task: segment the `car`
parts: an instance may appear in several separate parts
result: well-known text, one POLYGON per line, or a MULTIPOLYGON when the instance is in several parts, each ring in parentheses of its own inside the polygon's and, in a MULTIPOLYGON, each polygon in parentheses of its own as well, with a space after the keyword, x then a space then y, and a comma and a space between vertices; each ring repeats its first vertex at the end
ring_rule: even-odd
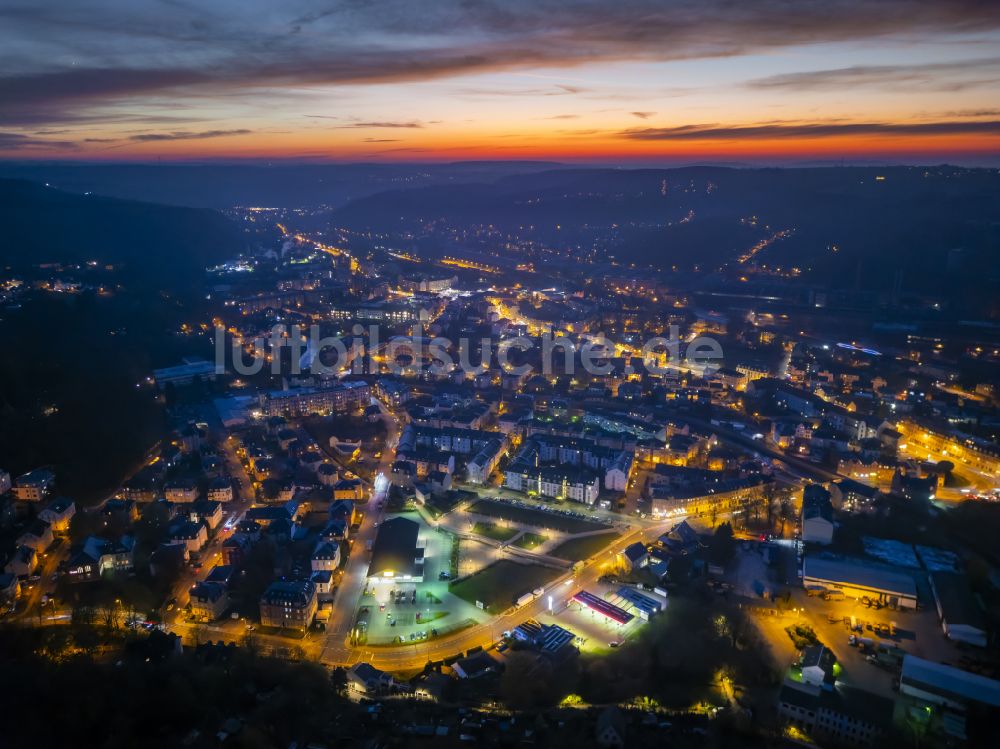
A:
POLYGON ((609 642, 609 647, 614 648, 616 648, 620 646, 620 642, 616 640, 614 641, 609 642))

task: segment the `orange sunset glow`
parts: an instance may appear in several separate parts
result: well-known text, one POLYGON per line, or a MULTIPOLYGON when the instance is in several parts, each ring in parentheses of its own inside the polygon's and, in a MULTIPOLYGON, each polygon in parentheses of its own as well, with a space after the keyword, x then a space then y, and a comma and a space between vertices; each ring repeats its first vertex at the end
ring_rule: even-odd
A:
POLYGON ((12 159, 123 161, 231 159, 402 161, 545 159, 585 162, 874 160, 991 163, 1000 151, 1000 110, 983 105, 1000 94, 1000 59, 993 52, 1000 37, 1000 11, 990 3, 763 3, 745 7, 713 2, 539 3, 381 3, 376 7, 336 4, 316 10, 314 3, 254 4, 221 2, 201 10, 101 0, 92 8, 1 10, 6 63, 0 82, 0 155, 12 159))

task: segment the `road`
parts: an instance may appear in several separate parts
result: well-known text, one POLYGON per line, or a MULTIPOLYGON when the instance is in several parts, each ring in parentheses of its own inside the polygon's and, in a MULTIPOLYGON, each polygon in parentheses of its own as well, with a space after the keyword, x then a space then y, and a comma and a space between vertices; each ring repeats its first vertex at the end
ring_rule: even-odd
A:
POLYGON ((343 571, 340 585, 337 591, 330 619, 327 623, 327 637, 321 653, 322 658, 342 659, 349 650, 347 643, 354 622, 355 612, 366 583, 369 560, 368 547, 369 542, 374 543, 378 525, 384 515, 386 500, 391 483, 388 477, 390 472, 400 434, 399 422, 392 413, 383 408, 383 418, 387 431, 380 461, 374 472, 375 477, 368 505, 369 509, 363 516, 359 530, 353 535, 351 552, 343 571))
POLYGON ((165 618, 174 620, 169 623, 184 625, 186 613, 184 607, 189 599, 190 590, 200 577, 208 574, 214 566, 222 564, 222 545, 232 534, 232 529, 246 511, 254 502, 251 481, 244 466, 237 455, 234 440, 228 436, 218 440, 218 445, 225 460, 230 477, 234 479, 233 500, 223 504, 223 519, 215 530, 214 535, 200 552, 201 567, 197 569, 191 565, 185 566, 173 588, 171 594, 176 600, 177 609, 165 618))

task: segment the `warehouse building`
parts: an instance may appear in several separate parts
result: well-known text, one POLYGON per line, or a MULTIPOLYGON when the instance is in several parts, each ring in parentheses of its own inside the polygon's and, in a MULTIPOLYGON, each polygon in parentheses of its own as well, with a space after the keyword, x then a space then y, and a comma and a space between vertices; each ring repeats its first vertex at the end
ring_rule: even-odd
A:
POLYGON ((987 647, 987 629, 986 620, 981 608, 967 581, 958 573, 937 572, 930 575, 930 582, 943 632, 949 639, 966 643, 979 647, 987 647))
POLYGON ((917 609, 916 583, 911 575, 861 563, 856 561, 823 557, 808 557, 803 560, 803 585, 808 590, 832 589, 841 590, 846 597, 877 602, 890 608, 917 609))

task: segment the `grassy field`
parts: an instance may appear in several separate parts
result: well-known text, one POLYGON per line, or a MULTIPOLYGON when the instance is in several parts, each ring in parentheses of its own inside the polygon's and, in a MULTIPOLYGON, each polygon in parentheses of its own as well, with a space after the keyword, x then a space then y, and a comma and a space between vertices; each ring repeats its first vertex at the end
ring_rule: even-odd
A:
POLYGON ((513 545, 526 550, 533 550, 544 543, 549 540, 547 536, 530 532, 526 532, 519 538, 513 542, 513 545))
POLYGON ((511 606, 517 597, 544 585, 562 573, 558 570, 536 565, 524 565, 501 559, 469 577, 450 585, 450 592, 474 605, 478 601, 484 602, 489 613, 498 614, 511 606))
POLYGON ((479 522, 473 526, 472 531, 475 534, 501 542, 507 541, 520 531, 516 528, 503 527, 493 523, 479 522))
POLYGON ((600 551, 620 535, 613 531, 567 540, 548 553, 553 556, 573 562, 589 558, 600 551))
POLYGON ((500 518, 513 522, 572 534, 598 530, 607 526, 595 521, 505 503, 485 499, 477 502, 469 508, 471 512, 484 516, 500 518))

